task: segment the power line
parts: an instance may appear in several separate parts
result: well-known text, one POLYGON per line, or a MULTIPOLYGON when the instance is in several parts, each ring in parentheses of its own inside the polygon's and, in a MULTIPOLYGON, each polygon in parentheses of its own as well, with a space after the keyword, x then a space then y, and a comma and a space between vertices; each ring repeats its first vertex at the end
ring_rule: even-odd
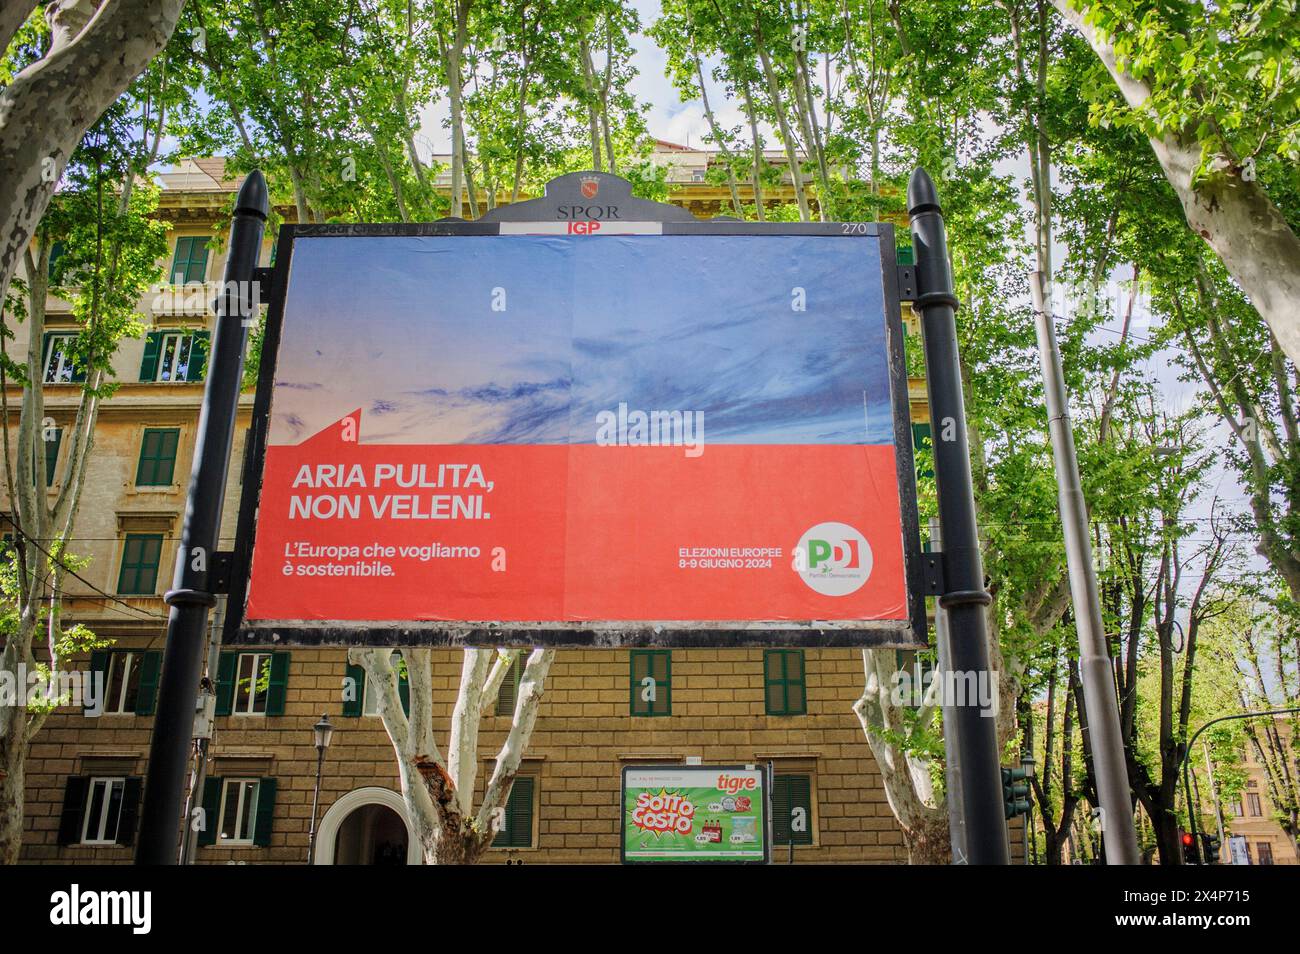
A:
MULTIPOLYGON (((13 528, 16 534, 34 547, 48 559, 69 575, 81 582, 105 600, 121 605, 132 612, 137 613, 148 619, 166 621, 168 617, 141 609, 102 590, 83 577, 61 560, 55 557, 41 546, 37 541, 24 532, 10 514, 0 514, 13 528)), ((73 594, 64 594, 70 598, 78 598, 73 594)))

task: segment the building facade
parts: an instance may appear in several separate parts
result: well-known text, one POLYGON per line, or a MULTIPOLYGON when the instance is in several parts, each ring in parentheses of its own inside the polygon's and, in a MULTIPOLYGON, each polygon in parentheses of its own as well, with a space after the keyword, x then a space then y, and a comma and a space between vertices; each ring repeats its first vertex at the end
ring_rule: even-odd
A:
MULTIPOLYGON (((113 644, 70 666, 103 673, 108 697, 99 716, 66 706, 51 716, 32 743, 28 764, 24 861, 36 863, 127 863, 130 859, 152 726, 167 608, 162 602, 180 532, 203 383, 212 294, 192 289, 219 280, 224 262, 215 240, 236 187, 219 159, 198 159, 162 175, 161 217, 172 223, 164 287, 140 303, 147 334, 122 343, 114 362, 120 389, 102 403, 72 550, 90 563, 67 581, 63 621, 84 623, 113 644)), ((907 854, 853 706, 863 689, 863 664, 856 650, 559 650, 550 674, 531 743, 489 861, 616 862, 619 856, 620 778, 624 765, 700 759, 704 764, 772 764, 775 777, 777 862, 903 862, 907 854), (780 822, 796 807, 804 808, 805 831, 780 822), (648 676, 656 683, 655 702, 645 703, 637 691, 648 676)), ((243 647, 222 653, 213 672, 218 702, 206 784, 198 795, 210 820, 195 850, 195 863, 302 863, 307 859, 317 762, 312 726, 324 712, 337 728, 321 772, 316 863, 401 864, 418 860, 402 810, 392 746, 343 647, 243 647)), ((58 428, 69 427, 81 396, 76 371, 64 357, 60 336, 76 332, 66 303, 50 300, 42 351, 46 412, 58 428)), ((687 171, 669 176, 674 201, 700 214, 715 214, 725 192, 702 181, 708 155, 662 143, 658 152, 689 152, 687 171)), ((446 739, 462 666, 460 651, 447 649, 435 653, 436 737, 446 739)), ((230 547, 241 494, 243 447, 254 395, 242 394, 224 514, 222 547, 230 547)), ((483 723, 485 770, 509 728, 517 669, 483 723)), ((928 431, 922 380, 910 386, 917 436, 928 431)), ((60 439, 46 453, 54 475, 48 493, 59 493, 60 439)), ((268 238, 262 262, 274 255, 268 238)))

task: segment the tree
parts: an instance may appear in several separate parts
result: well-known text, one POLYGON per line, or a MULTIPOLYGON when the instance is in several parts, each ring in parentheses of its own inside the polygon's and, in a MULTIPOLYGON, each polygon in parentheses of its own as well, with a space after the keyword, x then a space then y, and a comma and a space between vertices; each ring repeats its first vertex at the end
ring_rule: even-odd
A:
POLYGON ((1295 28, 1295 3, 1267 0, 1207 5, 1187 0, 1166 4, 1145 0, 1051 0, 1062 15, 1085 38, 1122 93, 1127 109, 1114 104, 1097 111, 1098 122, 1132 123, 1143 132, 1181 204, 1189 228, 1207 242, 1268 325, 1284 353, 1294 362, 1300 361, 1300 315, 1294 304, 1300 297, 1300 236, 1270 193, 1270 180, 1281 186, 1292 179, 1300 148, 1300 33, 1295 28))
POLYGON ((4 646, 0 671, 16 678, 22 667, 39 672, 47 691, 41 706, 0 706, 0 861, 16 863, 21 846, 26 755, 29 743, 55 707, 68 701, 60 691, 59 664, 70 655, 106 644, 83 626, 64 626, 60 618, 64 581, 85 564, 70 552, 100 405, 115 389, 111 362, 121 339, 143 333, 135 312, 140 298, 161 276, 159 261, 167 256, 166 223, 156 220, 158 191, 147 179, 147 169, 158 157, 168 107, 178 95, 162 61, 146 70, 88 131, 64 171, 62 187, 39 223, 32 246, 24 250, 25 280, 16 280, 0 311, 0 393, 6 425, 4 434, 5 488, 11 514, 7 519, 14 536, 10 562, 3 568, 4 646), (45 342, 45 308, 49 293, 71 303, 77 334, 45 342), (80 398, 71 421, 57 419, 45 411, 46 383, 77 383, 80 398), (17 321, 26 323, 26 353, 14 359, 5 348, 17 321), (16 416, 10 414, 9 382, 22 386, 22 400, 16 416), (56 474, 46 447, 66 447, 56 474), (38 661, 34 644, 40 631, 45 630, 44 659, 38 661))
MULTIPOLYGON (((25 65, 0 92, 0 195, 0 301, 5 295, 62 175, 84 133, 124 91, 168 42, 185 0, 55 0, 45 10, 50 27, 49 43, 40 57, 25 65), (93 73, 95 82, 85 81, 93 73)), ((0 40, 11 41, 24 6, 29 14, 36 3, 18 0, 0 21, 0 40)))
POLYGON ((510 729, 497 756, 476 811, 474 805, 479 769, 479 729, 482 716, 496 703, 497 693, 521 651, 511 650, 465 649, 461 679, 451 718, 447 756, 443 755, 434 736, 432 653, 428 648, 403 648, 398 666, 389 648, 351 649, 349 661, 364 668, 367 687, 378 692, 378 710, 396 753, 401 788, 406 810, 426 864, 473 864, 481 858, 500 829, 502 814, 536 721, 546 677, 554 657, 554 649, 532 649, 521 673, 510 729), (401 665, 409 682, 410 714, 404 712, 398 686, 401 665))

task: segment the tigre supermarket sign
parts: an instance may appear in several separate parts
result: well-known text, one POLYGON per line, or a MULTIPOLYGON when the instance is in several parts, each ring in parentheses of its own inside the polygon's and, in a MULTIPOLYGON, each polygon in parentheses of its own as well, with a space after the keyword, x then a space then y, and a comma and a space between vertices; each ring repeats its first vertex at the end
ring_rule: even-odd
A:
POLYGON ((621 841, 623 862, 700 862, 763 863, 769 859, 769 843, 766 772, 756 767, 655 765, 624 767, 622 788, 623 818, 621 841))

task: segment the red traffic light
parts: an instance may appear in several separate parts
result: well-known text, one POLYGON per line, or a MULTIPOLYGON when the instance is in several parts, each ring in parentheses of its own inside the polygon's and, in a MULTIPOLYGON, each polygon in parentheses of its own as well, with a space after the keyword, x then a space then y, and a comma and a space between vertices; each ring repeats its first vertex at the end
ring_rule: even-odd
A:
POLYGON ((1183 832, 1182 837, 1182 843, 1184 847, 1192 847, 1194 843, 1193 837, 1190 832, 1183 832))

